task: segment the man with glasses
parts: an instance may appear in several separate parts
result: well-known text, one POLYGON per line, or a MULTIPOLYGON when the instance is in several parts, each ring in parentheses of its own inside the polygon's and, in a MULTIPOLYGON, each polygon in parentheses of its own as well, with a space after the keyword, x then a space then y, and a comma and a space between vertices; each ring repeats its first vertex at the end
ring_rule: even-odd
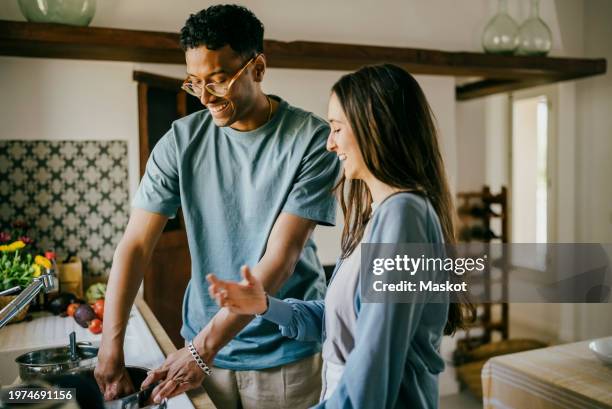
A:
POLYGON ((168 219, 175 216, 179 205, 183 211, 192 261, 192 276, 184 297, 182 334, 188 345, 169 356, 161 367, 151 372, 144 384, 161 381, 152 394, 156 401, 181 393, 202 383, 218 408, 258 408, 309 407, 318 401, 320 389, 320 345, 315 342, 299 342, 282 336, 278 327, 258 317, 232 314, 225 308, 219 309, 209 295, 206 273, 214 273, 225 280, 237 280, 248 264, 264 284, 267 292, 281 298, 322 299, 325 285, 323 270, 310 236, 317 224, 333 225, 335 217, 335 202, 331 191, 339 173, 339 161, 324 149, 329 128, 322 119, 290 105, 281 98, 264 94, 261 88, 266 66, 263 50, 263 25, 248 9, 234 5, 211 6, 189 17, 181 32, 181 44, 185 52, 188 76, 183 85, 185 91, 198 98, 207 109, 175 121, 169 131, 154 147, 133 203, 133 211, 124 235, 116 251, 108 285, 103 335, 95 377, 108 400, 131 389, 125 372, 122 346, 130 308, 142 279, 143 270, 168 219))

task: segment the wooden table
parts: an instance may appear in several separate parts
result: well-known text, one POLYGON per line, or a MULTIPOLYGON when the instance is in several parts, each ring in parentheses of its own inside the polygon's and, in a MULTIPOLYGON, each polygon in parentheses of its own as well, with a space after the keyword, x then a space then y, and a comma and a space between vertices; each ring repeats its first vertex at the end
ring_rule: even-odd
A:
POLYGON ((548 409, 553 408, 581 409, 594 408, 612 408, 612 365, 606 365, 595 357, 588 347, 590 340, 496 357, 489 360, 482 369, 483 400, 484 408, 548 409))

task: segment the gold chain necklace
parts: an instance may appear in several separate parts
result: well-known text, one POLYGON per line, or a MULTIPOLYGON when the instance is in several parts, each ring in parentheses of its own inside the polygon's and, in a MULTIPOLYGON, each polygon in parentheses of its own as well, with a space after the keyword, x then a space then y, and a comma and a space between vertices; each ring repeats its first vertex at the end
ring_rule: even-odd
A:
POLYGON ((269 110, 267 119, 266 123, 269 122, 272 116, 272 103, 270 98, 267 94, 266 96, 269 106, 269 110))

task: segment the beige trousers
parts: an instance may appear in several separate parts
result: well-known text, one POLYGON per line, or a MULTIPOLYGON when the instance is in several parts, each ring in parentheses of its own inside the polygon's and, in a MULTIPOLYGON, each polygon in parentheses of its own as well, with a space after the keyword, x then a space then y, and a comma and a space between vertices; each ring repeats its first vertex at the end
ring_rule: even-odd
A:
POLYGON ((317 354, 286 365, 262 370, 235 371, 216 367, 212 367, 212 375, 204 379, 203 386, 214 404, 219 409, 266 409, 270 408, 279 409, 298 409, 311 407, 319 402, 321 390, 321 355, 317 354))

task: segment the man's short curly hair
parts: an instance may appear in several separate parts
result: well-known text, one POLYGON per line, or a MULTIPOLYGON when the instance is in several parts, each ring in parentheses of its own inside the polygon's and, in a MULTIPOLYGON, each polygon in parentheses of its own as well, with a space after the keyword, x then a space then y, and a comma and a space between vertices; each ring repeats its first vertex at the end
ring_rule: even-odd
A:
POLYGON ((263 41, 264 27, 260 20, 247 8, 236 5, 214 5, 190 15, 180 33, 180 44, 183 50, 204 46, 213 51, 228 45, 239 54, 247 58, 263 52, 263 41))

